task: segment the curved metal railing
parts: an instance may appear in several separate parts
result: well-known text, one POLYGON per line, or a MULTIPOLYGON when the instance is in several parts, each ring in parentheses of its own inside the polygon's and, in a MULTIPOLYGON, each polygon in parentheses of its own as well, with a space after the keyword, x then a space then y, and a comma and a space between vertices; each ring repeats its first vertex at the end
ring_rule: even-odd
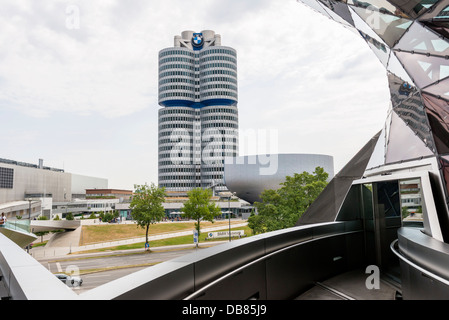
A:
POLYGON ((390 248, 395 255, 401 260, 405 263, 417 270, 421 272, 428 277, 441 283, 447 286, 449 286, 449 281, 425 269, 408 259, 401 254, 395 247, 399 240, 397 239, 390 244, 390 248))

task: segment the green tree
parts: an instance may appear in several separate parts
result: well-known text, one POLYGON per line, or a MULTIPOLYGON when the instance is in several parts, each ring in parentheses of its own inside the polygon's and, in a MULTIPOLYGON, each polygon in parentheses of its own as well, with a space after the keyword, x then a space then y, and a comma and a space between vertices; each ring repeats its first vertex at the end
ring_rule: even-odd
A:
POLYGON ((279 189, 275 190, 269 189, 262 192, 261 196, 262 202, 255 202, 254 205, 257 209, 258 215, 251 215, 248 220, 248 224, 254 233, 259 233, 293 227, 301 216, 320 194, 327 184, 328 175, 322 167, 317 167, 313 173, 304 172, 300 174, 296 173, 292 176, 287 176, 279 189))
POLYGON ((200 224, 201 220, 209 221, 213 223, 215 217, 221 213, 221 209, 213 202, 210 201, 212 196, 212 191, 209 189, 196 188, 188 192, 189 199, 183 204, 181 210, 186 218, 196 220, 195 227, 198 233, 198 237, 200 234, 200 224))
POLYGON ((162 220, 165 215, 165 211, 163 205, 162 205, 166 196, 165 188, 160 188, 153 183, 149 186, 148 184, 134 186, 134 193, 129 207, 132 211, 132 217, 140 227, 146 229, 146 241, 148 244, 148 236, 149 226, 162 220))

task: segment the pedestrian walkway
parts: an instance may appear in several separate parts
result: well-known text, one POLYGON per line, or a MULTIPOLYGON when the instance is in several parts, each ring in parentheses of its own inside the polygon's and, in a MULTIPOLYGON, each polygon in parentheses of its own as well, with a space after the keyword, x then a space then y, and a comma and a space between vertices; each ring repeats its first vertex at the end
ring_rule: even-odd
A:
MULTIPOLYGON (((80 230, 75 230, 71 236, 72 239, 72 245, 67 245, 59 247, 36 247, 31 249, 30 253, 34 258, 38 260, 52 258, 59 258, 79 252, 87 251, 101 248, 105 248, 136 243, 145 242, 145 237, 141 237, 129 239, 103 242, 83 246, 79 246, 79 237, 81 233, 80 230), (74 237, 76 232, 78 238, 74 237)), ((192 246, 193 244, 193 231, 191 230, 160 234, 149 236, 149 241, 164 239, 188 235, 192 235, 192 246)), ((216 227, 205 228, 200 231, 203 233, 212 232, 225 229, 227 226, 220 226, 216 227)), ((246 226, 248 222, 244 221, 240 223, 233 222, 231 225, 232 228, 246 226)))

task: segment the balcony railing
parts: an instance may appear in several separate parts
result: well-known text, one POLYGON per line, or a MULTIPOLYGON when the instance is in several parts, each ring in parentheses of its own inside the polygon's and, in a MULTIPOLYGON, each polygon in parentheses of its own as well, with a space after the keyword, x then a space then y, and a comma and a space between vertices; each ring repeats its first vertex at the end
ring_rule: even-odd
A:
POLYGON ((7 221, 2 227, 12 230, 22 231, 23 232, 30 233, 30 220, 16 220, 12 221, 7 221))

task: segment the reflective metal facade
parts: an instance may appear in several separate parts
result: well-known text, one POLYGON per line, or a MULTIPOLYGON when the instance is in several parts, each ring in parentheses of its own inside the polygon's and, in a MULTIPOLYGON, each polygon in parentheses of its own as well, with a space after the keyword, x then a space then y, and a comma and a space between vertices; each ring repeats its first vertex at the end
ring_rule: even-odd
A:
POLYGON ((216 191, 227 190, 223 182, 224 158, 238 156, 238 123, 237 54, 235 49, 221 45, 221 36, 210 30, 205 30, 199 33, 185 31, 174 39, 174 47, 164 49, 159 52, 159 105, 163 108, 159 109, 159 185, 170 191, 188 191, 196 187, 206 188, 214 186, 216 191))
POLYGON ((265 155, 243 156, 235 158, 226 158, 225 165, 225 181, 226 185, 231 192, 235 192, 237 197, 251 203, 262 201, 260 197, 261 193, 266 189, 277 189, 281 187, 280 184, 286 180, 286 176, 292 176, 296 173, 300 174, 304 172, 313 173, 317 167, 322 167, 328 175, 328 181, 334 177, 334 165, 332 156, 315 154, 263 154, 265 155))
POLYGON ((350 0, 337 1, 331 0, 298 0, 331 19, 351 29, 361 36, 386 68, 391 96, 391 106, 388 118, 373 155, 378 155, 376 159, 372 158, 368 166, 378 166, 427 157, 436 157, 440 165, 441 176, 446 186, 446 202, 449 203, 449 38, 449 0, 368 0, 364 1, 350 0))

